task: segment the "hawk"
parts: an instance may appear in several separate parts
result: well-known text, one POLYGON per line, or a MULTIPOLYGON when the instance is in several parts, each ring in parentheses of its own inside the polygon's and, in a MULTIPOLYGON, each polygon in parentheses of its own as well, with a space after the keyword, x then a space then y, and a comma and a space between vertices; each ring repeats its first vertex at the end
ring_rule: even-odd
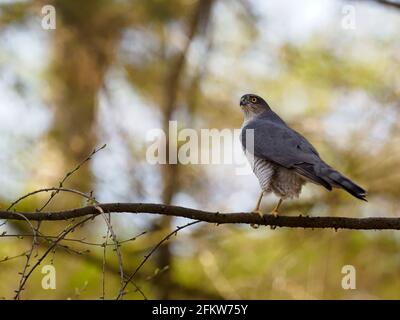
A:
POLYGON ((252 212, 262 215, 260 205, 264 193, 273 193, 279 197, 279 202, 270 214, 277 216, 281 204, 285 199, 299 197, 302 188, 308 181, 322 186, 329 190, 336 188, 343 189, 358 199, 366 201, 367 192, 359 186, 324 162, 316 150, 307 139, 291 128, 272 110, 264 99, 254 94, 246 94, 241 97, 240 106, 244 114, 244 120, 241 132, 241 140, 243 148, 255 175, 258 179, 262 191, 252 212), (253 141, 248 142, 249 132, 252 132, 253 141))

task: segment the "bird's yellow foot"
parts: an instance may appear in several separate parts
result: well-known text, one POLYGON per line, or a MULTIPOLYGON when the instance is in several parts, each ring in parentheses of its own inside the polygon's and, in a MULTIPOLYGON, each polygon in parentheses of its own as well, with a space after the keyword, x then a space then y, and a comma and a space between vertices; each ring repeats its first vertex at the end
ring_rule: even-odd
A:
POLYGON ((277 206, 269 213, 275 217, 276 217, 280 214, 279 213, 278 211, 283 201, 283 199, 281 198, 278 203, 277 206))
POLYGON ((263 217, 263 215, 262 211, 258 209, 255 209, 250 212, 253 214, 255 214, 261 217, 263 217))
MULTIPOLYGON (((260 195, 259 195, 255 208, 250 212, 253 214, 255 214, 262 218, 263 217, 263 213, 261 212, 260 207, 261 201, 263 197, 264 191, 261 191, 260 195)), ((259 225, 253 224, 251 224, 251 227, 256 229, 257 227, 258 229, 259 225)))
POLYGON ((274 210, 269 213, 275 217, 277 217, 279 214, 280 213, 276 210, 274 210))

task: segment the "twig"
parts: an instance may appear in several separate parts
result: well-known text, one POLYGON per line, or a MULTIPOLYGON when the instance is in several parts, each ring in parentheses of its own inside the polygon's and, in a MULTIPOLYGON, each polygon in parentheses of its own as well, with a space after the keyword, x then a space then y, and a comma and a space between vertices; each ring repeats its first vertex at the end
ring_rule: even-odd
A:
POLYGON ((125 282, 122 289, 117 297, 117 300, 123 299, 122 298, 125 293, 125 289, 129 283, 130 282, 132 281, 134 277, 143 266, 146 262, 162 244, 168 240, 174 235, 175 235, 181 230, 185 228, 201 222, 202 221, 194 221, 183 226, 179 226, 174 230, 168 234, 152 248, 148 255, 146 255, 142 261, 135 270, 128 278, 125 282))
POLYGON ((28 250, 24 252, 14 256, 5 256, 1 261, 0 259, 0 263, 6 262, 20 257, 26 256, 29 252, 31 250, 28 250))
POLYGON ((35 247, 37 243, 37 239, 36 234, 37 236, 37 230, 31 223, 27 218, 22 215, 18 214, 22 218, 27 221, 27 222, 31 228, 33 233, 32 243, 31 247, 26 255, 26 261, 24 265, 23 270, 20 274, 21 276, 19 283, 18 289, 16 291, 16 295, 14 299, 19 299, 20 297, 21 292, 23 291, 25 282, 27 277, 26 272, 29 266, 29 262, 35 247))
MULTIPOLYGON (((50 188, 45 188, 34 191, 27 194, 23 197, 19 198, 19 201, 27 197, 38 193, 45 192, 53 191, 52 196, 60 192, 67 192, 76 194, 86 199, 91 202, 96 203, 94 207, 103 217, 107 225, 109 231, 113 240, 118 261, 120 271, 120 275, 121 291, 124 284, 123 262, 118 241, 116 235, 113 229, 111 224, 102 208, 98 206, 99 202, 94 198, 92 194, 88 194, 74 189, 66 188, 58 187, 60 188, 52 187, 50 188)), ((67 177, 69 176, 77 170, 78 170, 81 164, 80 164, 70 173, 65 176, 67 177)), ((91 155, 95 154, 98 151, 105 147, 105 145, 101 148, 93 151, 91 155)), ((90 158, 90 155, 86 160, 87 162, 90 158)), ((37 212, 37 213, 41 213, 41 209, 37 212)), ((62 182, 66 181, 64 178, 62 182)), ((11 205, 9 208, 13 206, 11 205)), ((62 185, 62 183, 59 184, 62 185)))
POLYGON ((400 9, 400 2, 395 0, 364 0, 364 2, 368 2, 373 3, 380 4, 389 8, 396 9, 400 9))
MULTIPOLYGON (((104 242, 100 243, 87 241, 85 239, 65 238, 62 240, 65 241, 76 242, 87 245, 92 246, 104 247, 104 242)), ((31 237, 34 235, 30 234, 0 234, 0 238, 14 237, 17 238, 31 237)), ((145 231, 133 237, 118 242, 120 246, 121 245, 131 241, 134 241, 139 237, 146 234, 147 232, 145 231)), ((36 237, 38 238, 42 238, 48 240, 59 238, 56 236, 45 235, 41 234, 37 234, 36 237)), ((113 246, 116 244, 112 243, 107 243, 107 246, 113 246)))
MULTIPOLYGON (((49 202, 55 195, 61 191, 69 192, 77 194, 83 197, 92 202, 98 203, 92 195, 88 195, 84 193, 77 190, 65 188, 57 188, 53 187, 51 188, 39 189, 24 196, 20 198, 9 207, 8 210, 15 204, 25 198, 32 195, 38 193, 43 192, 54 191, 49 199, 49 201, 37 212, 39 213, 49 202)), ((121 289, 124 283, 124 277, 122 260, 122 256, 120 252, 119 245, 117 239, 110 222, 104 212, 102 208, 96 206, 95 208, 100 212, 105 220, 109 230, 112 236, 115 246, 115 250, 118 258, 118 262, 120 267, 120 275, 121 289)), ((29 265, 29 261, 33 251, 36 244, 36 237, 34 237, 32 247, 27 256, 27 261, 23 270, 20 283, 20 287, 16 290, 17 294, 14 299, 19 299, 20 293, 23 289, 23 285, 26 283, 27 277, 31 274, 33 270, 32 269, 26 277, 25 276, 26 269, 29 265)), ((80 168, 81 164, 80 164, 64 178, 60 184, 61 187, 66 178, 68 177, 80 168)), ((51 247, 54 249, 58 244, 59 240, 58 237, 51 247)), ((102 148, 93 151, 91 155, 95 154, 99 150, 105 147, 105 144, 102 148)), ((37 229, 33 229, 36 234, 39 230, 40 220, 37 229)), ((25 219, 30 223, 28 219, 24 216, 20 215, 25 219)), ((90 160, 90 155, 84 162, 90 160)), ((39 265, 41 260, 39 260, 35 267, 39 265)), ((46 255, 48 253, 46 250, 46 255)))
POLYGON ((62 232, 59 236, 53 243, 37 261, 25 276, 21 278, 21 281, 20 286, 18 290, 16 290, 16 295, 13 299, 19 299, 20 293, 23 289, 28 279, 33 272, 41 263, 45 258, 57 245, 65 236, 76 229, 77 227, 82 225, 89 220, 93 218, 91 217, 86 217, 86 218, 75 224, 62 232))
POLYGON ((27 194, 19 198, 10 205, 7 209, 7 211, 11 210, 14 206, 24 199, 32 195, 40 192, 53 190, 55 191, 46 202, 38 211, 42 211, 60 191, 62 191, 64 183, 66 182, 68 178, 81 168, 86 162, 90 161, 93 156, 93 155, 107 147, 105 143, 104 145, 98 148, 93 150, 90 155, 78 164, 74 169, 67 173, 64 177, 59 183, 59 187, 57 188, 49 188, 37 190, 33 192, 27 194))
POLYGON ((103 210, 100 206, 96 205, 95 207, 102 215, 107 225, 112 238, 115 245, 115 250, 117 255, 119 268, 120 272, 120 281, 121 287, 120 291, 124 290, 123 289, 124 283, 124 271, 122 257, 120 250, 120 247, 115 233, 113 229, 111 224, 111 220, 108 220, 103 210))
MULTIPOLYGON (((105 281, 106 273, 106 257, 107 251, 108 241, 110 230, 108 227, 107 230, 104 243, 103 244, 103 252, 102 271, 102 294, 101 299, 105 300, 105 296, 106 288, 105 290, 106 285, 105 281)), ((110 214, 108 214, 108 220, 112 219, 111 218, 110 214)))
MULTIPOLYGON (((29 266, 30 261, 33 252, 38 243, 36 240, 36 234, 40 233, 41 220, 40 222, 39 220, 35 229, 31 224, 35 236, 33 240, 31 248, 28 254, 26 255, 27 259, 21 274, 21 279, 19 287, 16 291, 15 299, 19 299, 21 291, 23 290, 23 286, 27 279, 24 280, 26 270, 29 266)), ((82 165, 90 160, 92 156, 98 152, 106 147, 106 143, 103 146, 97 149, 94 149, 90 155, 76 166, 73 170, 67 173, 64 177, 59 183, 59 187, 58 189, 62 188, 64 183, 66 182, 68 178, 81 168, 82 165)), ((41 191, 30 193, 26 195, 21 197, 12 203, 7 209, 7 211, 11 210, 14 206, 24 199, 32 195, 41 191)), ((49 198, 41 208, 36 211, 40 212, 45 209, 45 208, 51 201, 61 190, 55 190, 49 198)))

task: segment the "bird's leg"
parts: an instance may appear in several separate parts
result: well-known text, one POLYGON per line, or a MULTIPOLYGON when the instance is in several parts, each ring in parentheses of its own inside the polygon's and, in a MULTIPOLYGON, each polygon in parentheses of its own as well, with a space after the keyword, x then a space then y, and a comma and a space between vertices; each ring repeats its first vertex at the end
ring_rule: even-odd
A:
MULTIPOLYGON (((263 215, 263 214, 260 209, 260 205, 264 194, 264 190, 263 192, 262 190, 259 196, 257 201, 256 206, 251 212, 260 216, 261 218, 263 215)), ((257 229, 259 226, 260 225, 252 224, 251 223, 251 227, 255 229, 257 229)))
POLYGON ((280 198, 278 203, 275 208, 271 211, 271 214, 275 216, 276 217, 277 217, 279 213, 278 211, 283 201, 283 200, 284 199, 280 198))
POLYGON ((263 192, 262 190, 259 196, 257 201, 256 206, 251 212, 257 214, 262 217, 263 215, 263 214, 260 209, 260 205, 264 194, 264 190, 263 192))

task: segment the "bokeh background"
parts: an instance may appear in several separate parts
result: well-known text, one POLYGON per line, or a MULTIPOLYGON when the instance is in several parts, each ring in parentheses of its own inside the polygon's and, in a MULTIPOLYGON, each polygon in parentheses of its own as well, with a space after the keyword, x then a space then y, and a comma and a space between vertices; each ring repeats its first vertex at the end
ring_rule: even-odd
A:
MULTIPOLYGON (((94 194, 100 202, 154 202, 230 212, 252 210, 259 192, 259 185, 254 175, 236 175, 234 165, 151 165, 145 160, 149 130, 156 128, 167 129, 169 120, 178 120, 180 128, 240 129, 242 117, 238 103, 241 94, 252 92, 263 96, 275 111, 313 143, 326 161, 369 190, 369 203, 364 203, 341 191, 330 192, 313 185, 306 185, 299 200, 283 203, 282 212, 289 215, 301 214, 357 217, 380 216, 396 217, 400 215, 400 4, 381 1, 297 0, 146 0, 98 0, 82 1, 60 0, 0 0, 0 205, 3 209, 23 194, 44 187, 54 186, 97 146, 108 145, 69 179, 65 186, 94 194), (56 30, 44 30, 41 25, 43 5, 56 7, 56 30), (356 19, 348 26, 348 14, 356 19)), ((370 231, 275 229, 228 225, 220 226, 203 223, 181 231, 153 255, 134 279, 149 298, 221 299, 400 299, 400 235, 394 231, 370 231), (357 290, 344 290, 341 285, 343 265, 353 265, 357 272, 357 290)), ((57 290, 42 290, 40 267, 30 278, 21 297, 25 299, 97 299, 102 296, 102 280, 105 276, 105 299, 115 298, 119 288, 118 261, 112 247, 108 248, 105 274, 103 270, 103 247, 64 241, 73 251, 60 247, 42 263, 54 265, 57 271, 57 290)), ((113 214, 112 222, 119 240, 128 239, 145 231, 144 235, 121 246, 126 273, 130 274, 160 239, 186 220, 150 215, 113 214)), ((6 237, 0 237, 0 298, 12 298, 26 260, 22 253, 30 248, 32 238, 6 237)), ((102 243, 107 229, 103 220, 97 219, 74 232, 73 238, 102 243)), ((58 210, 86 205, 85 201, 74 195, 58 194, 46 209, 58 210)), ((9 222, 0 227, 0 234, 25 234, 31 231, 25 222, 9 222)), ((16 209, 32 211, 42 206, 50 194, 42 194, 22 201, 16 209)), ((68 224, 63 222, 45 222, 40 227, 44 234, 56 234, 68 224)), ((263 210, 268 211, 277 200, 273 195, 263 201, 263 210)), ((132 290, 125 298, 142 299, 140 294, 132 290)), ((39 256, 50 244, 40 240, 39 256)), ((239 140, 234 147, 240 151, 239 140)))

